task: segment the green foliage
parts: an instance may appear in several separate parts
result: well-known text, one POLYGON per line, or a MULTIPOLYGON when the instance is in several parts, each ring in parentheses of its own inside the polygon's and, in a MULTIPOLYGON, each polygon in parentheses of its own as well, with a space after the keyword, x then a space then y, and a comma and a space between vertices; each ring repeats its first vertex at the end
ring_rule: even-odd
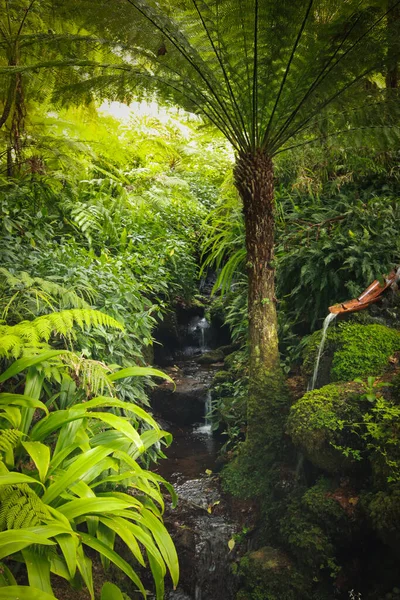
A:
POLYGON ((18 358, 25 354, 31 354, 45 349, 49 340, 52 335, 59 335, 66 339, 73 338, 74 334, 73 327, 77 326, 82 330, 94 326, 113 327, 118 329, 122 329, 122 325, 117 321, 111 317, 101 312, 90 309, 71 309, 58 312, 52 313, 38 317, 32 321, 25 321, 12 326, 4 325, 0 325, 0 356, 18 358))
POLYGON ((298 191, 290 194, 284 189, 279 192, 278 202, 285 215, 283 223, 278 228, 277 262, 278 266, 277 277, 278 296, 282 301, 282 309, 301 332, 315 327, 319 320, 325 317, 329 306, 357 296, 375 279, 390 271, 399 260, 400 254, 399 242, 395 224, 399 218, 398 190, 396 185, 380 184, 379 180, 373 185, 362 179, 354 184, 349 184, 337 189, 330 183, 317 195, 298 191))
MULTIPOLYGON (((51 594, 51 572, 62 577, 75 587, 84 585, 94 599, 91 561, 86 554, 86 547, 100 556, 105 571, 111 562, 129 578, 145 598, 146 594, 140 579, 130 564, 119 554, 115 545, 118 539, 127 547, 135 563, 144 566, 146 557, 154 577, 158 599, 163 598, 163 580, 168 568, 174 585, 177 583, 179 569, 175 549, 162 521, 164 505, 160 486, 165 485, 174 498, 173 489, 159 476, 142 469, 137 459, 154 444, 171 440, 170 435, 160 430, 155 421, 138 406, 114 398, 100 397, 74 404, 72 408, 49 413, 44 405, 38 401, 38 405, 46 414, 36 419, 33 427, 29 422, 23 437, 10 426, 10 418, 24 426, 27 408, 19 408, 20 394, 1 394, 0 413, 0 557, 25 562, 30 586, 51 594), (150 428, 140 433, 138 420, 145 420, 150 428), (120 409, 120 416, 109 411, 114 408, 120 409), (18 458, 14 465, 10 451, 18 458), (43 546, 52 546, 48 552, 43 546)), ((34 361, 47 358, 46 354, 33 359, 17 361, 9 371, 8 380, 34 361)), ((134 371, 116 373, 114 378, 144 374, 139 367, 134 371)), ((145 374, 161 374, 148 368, 145 374)))
POLYGON ((374 528, 383 542, 387 544, 397 551, 398 543, 400 536, 400 518, 399 507, 400 491, 397 486, 390 489, 372 494, 367 494, 364 500, 365 508, 374 528))

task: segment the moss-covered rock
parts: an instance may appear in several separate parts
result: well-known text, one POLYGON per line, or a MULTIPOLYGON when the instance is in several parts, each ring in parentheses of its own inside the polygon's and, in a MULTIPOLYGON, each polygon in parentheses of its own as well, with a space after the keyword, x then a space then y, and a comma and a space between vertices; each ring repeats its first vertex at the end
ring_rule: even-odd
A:
POLYGON ((311 462, 316 466, 330 473, 337 473, 352 470, 357 466, 356 453, 360 446, 360 442, 357 436, 352 432, 352 424, 360 422, 361 416, 360 405, 358 399, 361 392, 358 384, 350 383, 348 384, 331 384, 317 390, 308 392, 291 407, 287 426, 287 430, 296 446, 300 447, 311 462), (346 457, 346 449, 350 449, 346 457))
POLYGON ((266 546, 248 554, 240 561, 239 574, 242 579, 242 587, 237 595, 237 600, 303 600, 310 598, 311 581, 308 577, 296 569, 291 559, 282 551, 272 547, 266 546))
POLYGON ((219 349, 215 349, 205 353, 196 360, 200 364, 211 364, 224 361, 224 356, 223 352, 219 349))
POLYGON ((365 507, 372 526, 381 540, 395 551, 397 555, 400 555, 400 487, 397 486, 387 491, 380 491, 375 494, 368 494, 363 503, 365 507))
POLYGON ((232 374, 229 371, 221 370, 215 373, 213 378, 212 385, 214 387, 218 386, 225 383, 232 382, 233 380, 232 374))
MULTIPOLYGON (((400 349, 400 332, 383 325, 376 324, 364 325, 352 322, 344 322, 328 329, 324 354, 324 358, 321 365, 322 370, 327 366, 330 372, 329 378, 331 382, 340 381, 350 381, 357 377, 372 376, 380 375, 389 364, 389 357, 400 349)), ((317 331, 310 337, 303 356, 303 372, 308 376, 312 375, 321 338, 321 332, 317 331)))

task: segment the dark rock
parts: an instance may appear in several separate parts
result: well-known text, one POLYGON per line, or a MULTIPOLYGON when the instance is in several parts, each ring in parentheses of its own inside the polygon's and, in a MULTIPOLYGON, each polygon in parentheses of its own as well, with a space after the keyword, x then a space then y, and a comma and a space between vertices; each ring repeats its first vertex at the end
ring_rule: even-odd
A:
POLYGON ((187 378, 177 386, 175 392, 171 385, 163 384, 152 390, 150 397, 153 410, 159 414, 162 418, 180 425, 186 425, 201 421, 204 415, 208 386, 194 379, 187 378))

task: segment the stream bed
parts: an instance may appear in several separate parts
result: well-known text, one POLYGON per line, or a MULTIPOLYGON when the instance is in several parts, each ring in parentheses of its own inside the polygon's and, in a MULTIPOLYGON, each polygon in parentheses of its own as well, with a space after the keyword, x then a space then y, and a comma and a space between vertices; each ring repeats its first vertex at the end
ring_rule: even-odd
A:
MULTIPOLYGON (((178 369, 174 376, 176 383, 176 391, 167 397, 169 391, 165 390, 165 399, 166 407, 162 419, 166 417, 171 408, 167 403, 176 402, 171 413, 177 415, 178 420, 185 415, 182 423, 162 423, 164 427, 173 434, 174 439, 170 447, 164 451, 168 458, 158 463, 157 472, 173 484, 178 495, 178 505, 174 510, 170 504, 166 506, 165 523, 174 540, 179 558, 181 575, 178 590, 169 590, 166 594, 167 600, 233 600, 235 593, 236 583, 231 571, 232 554, 227 544, 239 527, 229 517, 229 511, 220 489, 219 478, 215 473, 217 456, 223 441, 213 435, 206 416, 209 406, 211 380, 215 369, 198 365, 192 359, 179 364, 178 369), (202 405, 202 417, 199 418, 199 401, 202 405), (190 413, 195 420, 189 424, 190 413), (179 411, 179 403, 185 403, 179 411), (193 412, 188 406, 193 403, 193 412)), ((157 406, 162 406, 163 394, 162 388, 158 393, 157 406)))

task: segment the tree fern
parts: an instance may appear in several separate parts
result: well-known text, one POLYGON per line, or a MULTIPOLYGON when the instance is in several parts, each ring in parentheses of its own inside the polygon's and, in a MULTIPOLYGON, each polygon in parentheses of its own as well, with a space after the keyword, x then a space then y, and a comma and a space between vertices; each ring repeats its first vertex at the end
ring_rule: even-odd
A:
POLYGON ((74 327, 78 327, 83 331, 88 328, 101 326, 110 327, 122 330, 123 326, 115 319, 99 311, 88 309, 71 309, 40 316, 32 321, 23 321, 14 326, 0 325, 0 356, 17 358, 23 355, 28 354, 37 353, 45 348, 47 343, 52 335, 58 335, 65 339, 74 339, 74 327))

